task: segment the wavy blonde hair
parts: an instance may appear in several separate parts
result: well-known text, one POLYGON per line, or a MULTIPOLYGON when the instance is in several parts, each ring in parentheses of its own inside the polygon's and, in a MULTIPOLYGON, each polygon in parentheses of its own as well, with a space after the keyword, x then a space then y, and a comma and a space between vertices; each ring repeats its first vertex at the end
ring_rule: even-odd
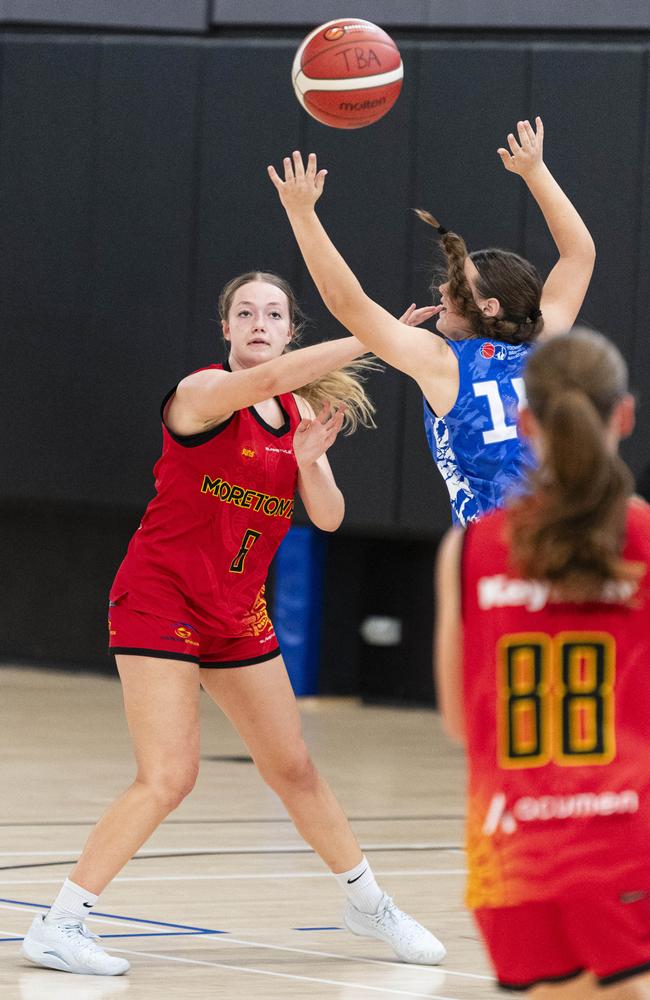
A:
MULTIPOLYGON (((352 434, 360 426, 375 428, 374 416, 375 406, 366 392, 364 383, 370 373, 383 368, 374 358, 361 358, 327 374, 294 391, 309 403, 317 413, 327 401, 334 409, 346 405, 343 427, 345 435, 352 434)), ((227 321, 234 295, 241 286, 253 281, 262 281, 273 285, 285 294, 289 307, 289 316, 293 334, 292 339, 284 353, 299 347, 301 337, 309 321, 302 310, 290 285, 286 280, 272 272, 252 271, 240 275, 230 280, 221 291, 218 306, 221 322, 227 321)))

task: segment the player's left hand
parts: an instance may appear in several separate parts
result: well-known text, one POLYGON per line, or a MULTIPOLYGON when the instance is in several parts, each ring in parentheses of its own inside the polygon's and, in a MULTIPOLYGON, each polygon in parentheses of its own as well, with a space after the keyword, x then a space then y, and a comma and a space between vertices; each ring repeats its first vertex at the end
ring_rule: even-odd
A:
POLYGON ((400 322, 412 327, 418 326, 435 316, 441 311, 442 305, 433 305, 417 308, 416 303, 412 303, 400 318, 400 322))
POLYGON ((318 170, 316 154, 310 153, 307 159, 306 169, 303 163, 302 154, 298 151, 294 151, 291 157, 285 157, 283 161, 284 181, 279 175, 273 166, 269 165, 267 169, 269 176, 279 195, 282 204, 287 212, 297 212, 312 209, 322 194, 327 170, 318 170))
POLYGON ((317 416, 313 419, 303 418, 296 429, 293 439, 293 448, 299 468, 313 464, 331 447, 342 427, 345 413, 345 406, 343 405, 334 410, 329 402, 326 402, 317 416))
POLYGON ((536 131, 528 120, 519 121, 517 125, 518 140, 511 132, 507 137, 510 153, 504 147, 500 147, 497 151, 505 168, 510 171, 524 176, 543 162, 543 148, 544 130, 541 118, 537 116, 535 120, 536 131))

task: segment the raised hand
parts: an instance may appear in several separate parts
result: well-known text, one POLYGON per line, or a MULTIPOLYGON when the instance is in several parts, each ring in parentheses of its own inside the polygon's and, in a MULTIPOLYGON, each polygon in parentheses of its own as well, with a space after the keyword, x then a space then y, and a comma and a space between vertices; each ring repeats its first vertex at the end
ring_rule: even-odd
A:
POLYGON ((420 325, 438 314, 443 307, 440 305, 432 305, 418 308, 415 303, 412 303, 400 318, 399 321, 408 326, 415 327, 420 325))
POLYGON ((293 444, 294 452, 299 468, 311 465, 315 462, 331 447, 342 427, 345 413, 345 405, 333 411, 330 403, 326 402, 317 416, 313 419, 303 418, 294 433, 293 444))
POLYGON ((327 170, 318 170, 316 154, 309 153, 306 169, 303 163, 302 154, 298 151, 294 151, 291 157, 285 157, 283 161, 284 175, 284 181, 270 164, 267 169, 269 176, 279 195, 282 204, 288 213, 312 209, 323 192, 325 178, 327 170))
POLYGON ((543 144, 544 130, 541 118, 537 116, 535 120, 536 132, 528 120, 517 122, 518 141, 513 133, 509 133, 507 139, 510 150, 510 154, 505 148, 501 147, 497 151, 505 168, 510 171, 524 176, 543 162, 543 144))

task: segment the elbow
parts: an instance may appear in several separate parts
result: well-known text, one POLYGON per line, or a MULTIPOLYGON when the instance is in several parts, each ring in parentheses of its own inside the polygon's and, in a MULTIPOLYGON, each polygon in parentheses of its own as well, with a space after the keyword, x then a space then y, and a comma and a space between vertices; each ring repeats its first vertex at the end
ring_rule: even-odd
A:
POLYGON ((313 524, 320 530, 324 532, 331 533, 335 532, 340 526, 343 520, 345 511, 345 505, 343 496, 340 492, 336 502, 329 506, 327 510, 316 512, 307 511, 313 524))
POLYGON ((332 315, 345 326, 357 312, 365 299, 365 294, 360 284, 355 278, 344 286, 338 286, 324 285, 321 292, 324 303, 332 315))

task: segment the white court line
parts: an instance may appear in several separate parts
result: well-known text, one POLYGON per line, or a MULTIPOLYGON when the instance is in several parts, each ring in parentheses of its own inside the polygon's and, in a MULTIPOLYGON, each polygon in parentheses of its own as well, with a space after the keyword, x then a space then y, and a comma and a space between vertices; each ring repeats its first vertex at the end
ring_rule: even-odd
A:
POLYGON ((156 953, 151 953, 127 949, 111 948, 112 952, 187 964, 220 968, 226 970, 288 979, 298 981, 348 987, 381 993, 385 995, 395 995, 420 998, 427 1000, 458 1000, 453 998, 430 993, 421 993, 374 986, 344 981, 297 975, 253 968, 249 966, 237 966, 221 963, 182 958, 156 953))
MULTIPOLYGON (((332 879, 331 872, 318 872, 277 873, 269 874, 256 873, 246 874, 208 874, 204 875, 190 874, 167 876, 118 876, 110 883, 185 881, 218 881, 296 879, 332 879)), ((450 869, 444 870, 422 869, 412 870, 380 871, 373 870, 376 877, 397 876, 405 877, 412 876, 424 876, 467 875, 467 869, 450 869)), ((0 879, 0 885, 61 885, 61 877, 53 879, 0 879)))
MULTIPOLYGON (((398 961, 364 958, 338 953, 332 953, 319 950, 300 948, 293 946, 284 946, 235 938, 231 934, 219 936, 219 944, 226 946, 229 942, 247 947, 289 952, 317 957, 330 958, 358 963, 378 965, 384 967, 390 967, 420 971, 430 971, 435 968, 448 975, 481 980, 492 981, 492 977, 483 975, 449 970, 446 968, 421 965, 413 965, 398 961)), ((212 940, 217 940, 216 936, 196 936, 203 938, 202 943, 208 943, 208 937, 212 940)))
MULTIPOLYGON (((269 951, 286 951, 296 955, 312 955, 317 958, 334 958, 346 962, 355 962, 367 965, 391 966, 400 969, 404 969, 404 963, 374 958, 359 958, 355 955, 347 955, 332 951, 321 951, 311 948, 297 948, 291 945, 271 944, 265 941, 248 941, 244 938, 233 937, 229 934, 195 934, 196 940, 206 945, 215 942, 223 945, 236 944, 249 948, 263 948, 269 951)), ((89 920, 114 926, 118 924, 129 927, 141 927, 147 930, 151 929, 152 924, 140 924, 132 920, 127 921, 113 918, 91 916, 89 920)), ((471 972, 459 972, 446 968, 441 970, 448 976, 459 976, 465 979, 477 979, 491 981, 491 977, 471 972)), ((31 907, 20 907, 6 903, 0 903, 0 910, 19 910, 22 914, 31 907)), ((431 966, 408 965, 408 969, 431 970, 431 966)), ((160 958, 165 958, 169 961, 176 961, 171 957, 160 953, 160 958)), ((110 945, 110 951, 125 951, 110 945)), ((418 996, 421 994, 406 994, 410 996, 418 996)), ((133 952, 133 954, 144 954, 144 952, 133 952)), ((341 985, 355 985, 348 983, 342 983, 341 985)), ((22 933, 15 936, 22 938, 22 933)), ((195 947, 194 940, 191 947, 195 947)))
MULTIPOLYGON (((213 846, 202 847, 190 846, 178 848, 148 848, 138 851, 135 857, 145 857, 152 854, 157 855, 163 854, 168 856, 194 852, 201 854, 218 855, 224 853, 252 854, 295 853, 309 852, 311 849, 299 843, 269 846, 268 843, 262 845, 243 848, 239 845, 217 848, 213 846)), ((381 843, 363 845, 362 849, 366 851, 381 850, 434 850, 460 852, 456 845, 446 844, 418 843, 381 843)), ((83 845, 72 848, 65 847, 52 851, 31 850, 23 851, 8 851, 0 852, 0 857, 54 857, 64 854, 78 854, 83 849, 83 845)))

